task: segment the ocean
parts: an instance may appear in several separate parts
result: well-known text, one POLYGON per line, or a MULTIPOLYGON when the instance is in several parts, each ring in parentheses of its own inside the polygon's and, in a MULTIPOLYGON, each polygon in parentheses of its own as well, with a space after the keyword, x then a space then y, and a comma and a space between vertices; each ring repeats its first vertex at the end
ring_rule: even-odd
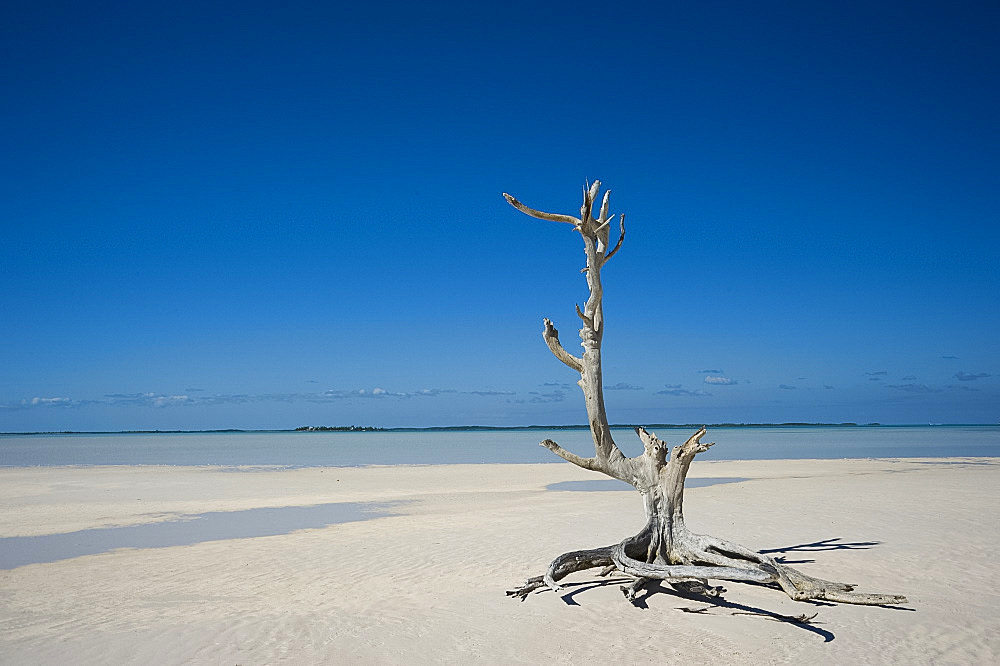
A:
MULTIPOLYGON (((520 463, 563 462, 537 443, 548 437, 580 455, 592 455, 592 444, 587 429, 418 430, 355 432, 301 432, 279 431, 151 433, 0 435, 0 467, 84 465, 268 466, 295 467, 484 463, 520 463)), ((725 426, 710 428, 704 441, 716 441, 716 446, 699 456, 699 460, 883 458, 1000 456, 1000 425, 943 425, 939 426, 725 426)), ((642 446, 631 429, 614 429, 615 440, 627 456, 640 454, 642 446)), ((696 428, 653 427, 658 436, 672 445, 682 443, 696 428)))

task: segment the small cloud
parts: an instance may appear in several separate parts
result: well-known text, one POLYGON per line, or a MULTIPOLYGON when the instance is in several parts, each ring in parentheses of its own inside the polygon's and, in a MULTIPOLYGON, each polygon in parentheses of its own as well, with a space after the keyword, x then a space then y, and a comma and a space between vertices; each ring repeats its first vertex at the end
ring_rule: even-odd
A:
POLYGON ((719 369, 707 369, 705 370, 700 370, 699 373, 704 374, 710 374, 719 375, 723 373, 723 371, 719 369))
POLYGON ((66 397, 53 397, 51 398, 35 397, 30 400, 30 406, 44 406, 48 407, 61 406, 68 406, 72 405, 74 401, 66 397))
POLYGON ((888 372, 883 370, 884 371, 865 372, 864 374, 867 376, 883 376, 888 374, 888 372))
POLYGON ((152 398, 151 402, 152 406, 162 408, 168 406, 193 402, 187 395, 175 395, 169 396, 161 395, 152 398))
POLYGON ((604 388, 606 390, 643 390, 643 387, 639 386, 635 386, 624 382, 620 382, 616 384, 611 386, 605 385, 604 388))
MULTIPOLYGON (((417 394, 389 391, 380 387, 375 387, 370 390, 362 388, 352 391, 326 391, 323 395, 334 398, 349 397, 360 397, 378 399, 387 397, 406 398, 410 398, 417 394)), ((293 398, 300 397, 297 395, 293 394, 286 397, 293 398)))
POLYGON ((954 374, 953 376, 960 381, 973 381, 982 378, 987 378, 991 376, 989 373, 983 373, 969 374, 961 371, 954 374))
POLYGON ((683 384, 665 384, 666 389, 674 389, 681 388, 683 384))
POLYGON ((560 388, 561 389, 567 390, 571 389, 573 385, 569 383, 563 382, 546 382, 540 385, 546 387, 560 388))
POLYGON ((948 385, 947 389, 948 388, 952 390, 957 390, 972 391, 976 392, 980 391, 980 389, 965 385, 948 385))
POLYGON ((823 388, 828 390, 833 389, 834 389, 834 386, 830 385, 824 385, 824 387, 823 388))
POLYGON ((457 393, 457 390, 451 389, 443 389, 434 388, 430 389, 423 389, 417 392, 413 395, 420 396, 426 396, 433 397, 445 393, 457 393))
POLYGON ((790 390, 795 390, 797 387, 791 385, 783 384, 779 384, 778 387, 779 389, 790 390))
POLYGON ((738 380, 721 376, 715 376, 709 375, 704 378, 704 383, 715 385, 734 385, 738 383, 738 380))
POLYGON ((308 380, 305 380, 305 383, 310 383, 314 384, 318 383, 317 380, 313 380, 312 379, 308 380))
POLYGON ((941 392, 941 389, 930 387, 924 384, 920 384, 910 383, 911 384, 897 385, 885 385, 889 388, 911 393, 936 393, 941 392))
POLYGON ((711 393, 701 390, 693 390, 695 391, 677 388, 658 391, 657 394, 662 395, 689 397, 705 397, 712 396, 711 393))
POLYGON ((175 405, 196 403, 198 401, 186 395, 169 395, 147 392, 145 393, 121 394, 106 394, 103 401, 96 401, 107 404, 129 406, 135 406, 156 407, 161 408, 175 405))
POLYGON ((917 377, 915 376, 910 375, 908 376, 901 377, 901 380, 906 381, 913 381, 917 379, 917 377))
POLYGON ((546 403, 563 402, 565 395, 561 390, 551 392, 547 393, 529 392, 533 397, 529 399, 529 402, 534 403, 546 403))
POLYGON ((201 388, 190 387, 192 388, 186 388, 183 390, 187 393, 194 392, 202 392, 205 390, 201 388))
POLYGON ((873 376, 872 376, 868 378, 870 382, 871 381, 881 381, 881 377, 873 376))
POLYGON ((462 393, 471 395, 484 396, 506 396, 515 395, 515 392, 511 391, 483 390, 477 390, 473 391, 466 391, 462 393))
POLYGON ((943 355, 939 358, 951 360, 957 360, 960 358, 959 357, 952 355, 943 355))

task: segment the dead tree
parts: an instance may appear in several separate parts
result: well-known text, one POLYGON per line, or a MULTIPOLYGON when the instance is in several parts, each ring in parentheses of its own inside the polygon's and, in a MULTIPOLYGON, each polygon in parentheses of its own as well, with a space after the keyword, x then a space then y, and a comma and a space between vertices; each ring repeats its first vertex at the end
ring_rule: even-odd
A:
POLYGON ((605 192, 596 218, 594 212, 601 182, 584 187, 580 216, 547 213, 530 208, 504 192, 507 202, 520 211, 538 219, 570 224, 583 237, 586 260, 585 272, 590 294, 582 310, 577 305, 577 313, 581 321, 582 356, 571 355, 560 343, 558 332, 549 319, 544 320, 543 338, 555 357, 579 374, 595 450, 593 457, 582 457, 564 449, 549 438, 540 444, 565 460, 586 469, 599 472, 634 486, 643 497, 647 522, 641 532, 614 545, 565 553, 554 559, 543 576, 538 576, 506 594, 523 599, 533 591, 545 588, 561 591, 558 581, 573 572, 600 567, 606 574, 616 570, 635 579, 621 590, 631 601, 641 587, 654 580, 665 581, 679 591, 716 596, 725 589, 709 585, 708 580, 739 581, 776 585, 795 601, 818 600, 851 604, 880 605, 905 603, 904 596, 853 592, 855 586, 811 577, 745 546, 688 530, 683 515, 683 496, 686 475, 695 456, 714 444, 701 442, 706 432, 704 427, 670 452, 666 443, 644 428, 635 428, 645 450, 633 459, 624 455, 613 440, 603 398, 601 350, 604 327, 601 270, 621 247, 625 233, 623 213, 618 220, 619 236, 613 247, 609 243, 613 216, 609 215, 609 191, 605 192))

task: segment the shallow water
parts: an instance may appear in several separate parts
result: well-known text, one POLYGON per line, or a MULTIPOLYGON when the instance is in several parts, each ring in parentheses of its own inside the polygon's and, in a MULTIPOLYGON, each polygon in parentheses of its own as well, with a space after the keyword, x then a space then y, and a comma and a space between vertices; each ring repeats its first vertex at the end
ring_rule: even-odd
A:
POLYGON ((44 535, 0 538, 0 571, 30 564, 52 562, 124 548, 160 548, 223 540, 280 535, 303 529, 314 529, 336 524, 360 521, 392 515, 391 511, 399 502, 377 503, 333 503, 310 506, 269 507, 227 512, 209 512, 184 516, 177 520, 126 526, 90 529, 73 532, 44 535))
MULTIPOLYGON (((295 467, 418 464, 562 462, 537 443, 549 437, 568 449, 586 455, 593 450, 588 430, 532 430, 466 431, 318 432, 282 432, 0 435, 0 466, 111 465, 161 465, 274 466, 295 467)), ((871 426, 849 427, 804 426, 764 427, 721 427, 710 429, 705 439, 718 444, 698 459, 758 459, 1000 456, 1000 425, 972 426, 871 426)), ((631 429, 615 429, 614 435, 625 455, 638 455, 642 446, 631 429)), ((694 428, 654 428, 658 435, 672 445, 682 443, 694 428)))

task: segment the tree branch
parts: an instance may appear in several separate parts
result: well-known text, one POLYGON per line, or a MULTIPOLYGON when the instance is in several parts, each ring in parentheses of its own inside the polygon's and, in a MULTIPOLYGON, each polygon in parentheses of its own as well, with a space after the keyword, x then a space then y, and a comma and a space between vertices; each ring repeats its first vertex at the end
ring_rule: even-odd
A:
POLYGON ((706 433, 706 428, 703 426, 683 444, 673 448, 673 459, 679 462, 684 461, 689 463, 694 458, 696 454, 707 451, 715 442, 703 443, 699 441, 706 433))
POLYGON ((579 227, 581 223, 580 219, 567 215, 547 213, 533 209, 523 204, 510 194, 502 193, 508 203, 518 210, 532 217, 545 220, 566 223, 579 227))
POLYGON ((667 457, 668 447, 666 443, 658 438, 654 433, 649 432, 642 426, 635 428, 635 431, 644 445, 644 455, 652 464, 654 471, 658 472, 667 463, 667 457))
MULTIPOLYGON (((581 357, 571 356, 559 343, 555 329, 547 322, 543 336, 552 353, 565 364, 581 373, 579 384, 583 392, 592 436, 594 441, 595 455, 594 459, 584 459, 564 451, 553 443, 543 444, 565 459, 587 468, 633 483, 635 464, 621 453, 614 441, 607 418, 603 395, 603 382, 601 364, 601 346, 603 335, 602 289, 600 275, 608 238, 607 226, 601 231, 599 222, 594 219, 594 207, 601 185, 599 180, 584 186, 579 218, 542 212, 526 207, 509 194, 503 195, 512 206, 530 216, 573 224, 582 237, 587 261, 585 270, 590 294, 583 308, 576 306, 576 311, 583 324, 580 335, 584 351, 581 357)), ((598 214, 600 223, 606 222, 610 205, 609 195, 605 194, 598 214)))
POLYGON ((563 448, 551 439, 544 439, 540 444, 565 460, 583 468, 593 471, 605 471, 596 458, 584 458, 563 448))
POLYGON ((601 185, 600 180, 595 180, 589 187, 585 185, 584 190, 584 202, 581 208, 581 220, 585 221, 589 218, 593 222, 593 205, 595 201, 601 185))
POLYGON ((603 199, 601 208, 597 222, 600 224, 606 223, 608 219, 609 205, 611 190, 606 190, 603 199))
POLYGON ((582 359, 574 356, 567 352, 561 344, 558 335, 558 331, 554 326, 550 320, 546 318, 544 321, 543 337, 550 351, 562 362, 573 369, 579 372, 583 371, 582 359))
POLYGON ((620 235, 616 244, 612 250, 605 255, 604 260, 605 263, 619 250, 622 245, 625 235, 625 228, 624 223, 625 215, 623 212, 620 216, 620 235))

